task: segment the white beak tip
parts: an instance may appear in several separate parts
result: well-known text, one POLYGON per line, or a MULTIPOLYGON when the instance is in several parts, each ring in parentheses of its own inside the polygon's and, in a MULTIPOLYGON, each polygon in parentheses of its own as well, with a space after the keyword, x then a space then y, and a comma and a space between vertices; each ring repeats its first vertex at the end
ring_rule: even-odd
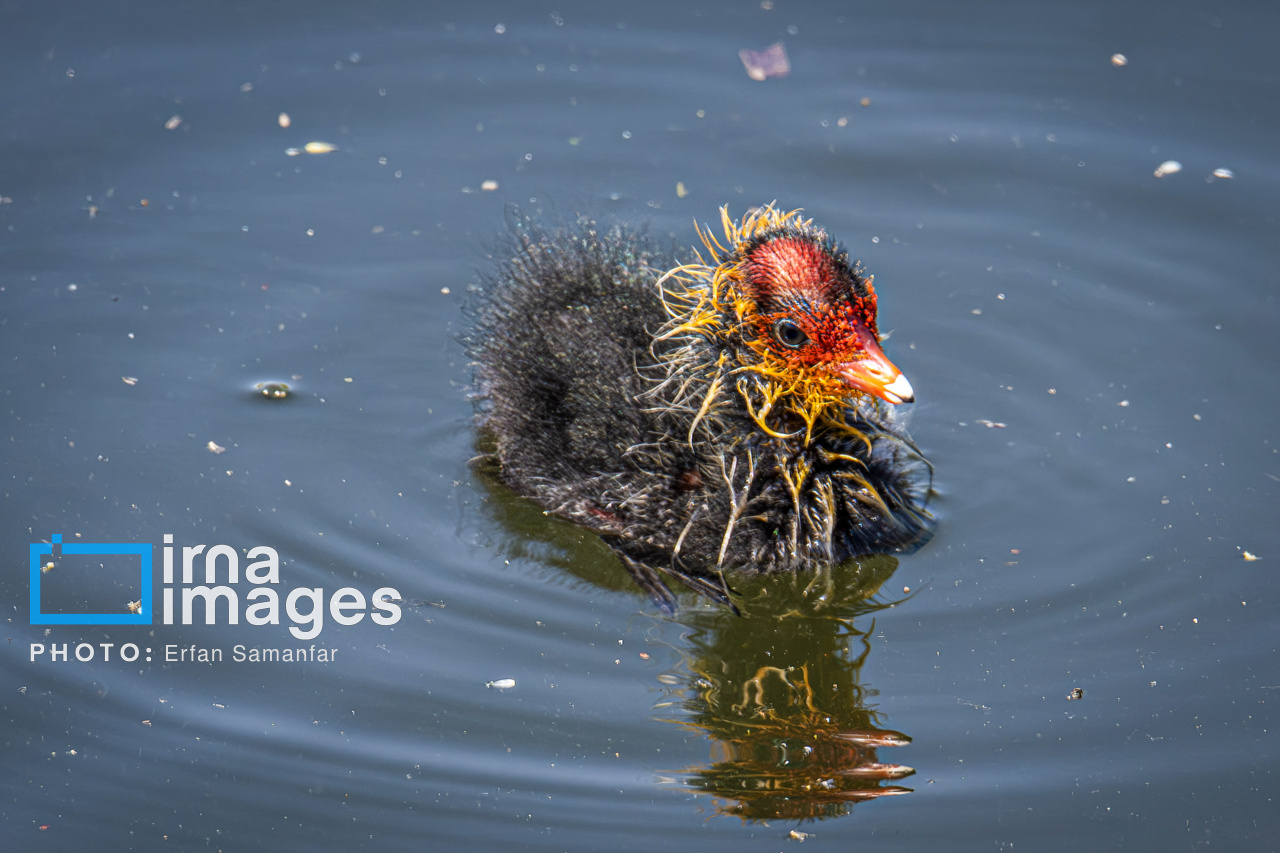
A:
POLYGON ((912 386, 904 375, 899 374, 897 378, 883 388, 885 398, 888 402, 896 404, 914 402, 914 392, 912 386))

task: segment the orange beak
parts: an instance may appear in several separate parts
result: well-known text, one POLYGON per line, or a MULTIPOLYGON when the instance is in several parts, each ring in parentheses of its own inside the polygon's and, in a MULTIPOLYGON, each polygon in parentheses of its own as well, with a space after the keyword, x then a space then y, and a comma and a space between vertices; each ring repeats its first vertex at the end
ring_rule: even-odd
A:
POLYGON ((914 394, 911 384, 897 367, 889 361, 872 334, 864 327, 858 327, 859 343, 863 354, 860 359, 832 366, 835 374, 853 389, 867 393, 893 404, 914 402, 914 394))

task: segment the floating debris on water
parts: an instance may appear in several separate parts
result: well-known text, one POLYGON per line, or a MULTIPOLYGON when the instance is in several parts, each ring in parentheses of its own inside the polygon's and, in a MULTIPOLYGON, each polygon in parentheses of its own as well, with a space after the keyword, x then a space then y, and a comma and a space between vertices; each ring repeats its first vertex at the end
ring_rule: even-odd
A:
POLYGON ((1243 551, 1242 556, 1245 561, 1255 561, 1259 559, 1257 556, 1247 551, 1243 551))
POLYGON ((1068 701, 1073 701, 1082 699, 1084 695, 1084 692, 1082 688, 1077 687, 1072 689, 1066 697, 1068 701))
POLYGON ((126 376, 122 377, 122 381, 127 385, 133 386, 137 384, 139 380, 135 377, 126 376))
POLYGON ((281 128, 288 128, 291 124, 291 117, 285 112, 280 112, 277 118, 278 124, 281 128))
POLYGON ((487 682, 485 687, 503 690, 515 687, 516 683, 515 679, 511 678, 505 678, 487 682))
POLYGON ((211 440, 206 446, 208 450, 218 455, 223 454, 226 450, 226 448, 219 445, 211 440))
POLYGON ((491 192, 499 189, 499 182, 495 180, 489 179, 482 182, 480 186, 482 191, 491 192))
POLYGON ((281 382, 263 382, 255 385, 255 391, 262 397, 269 399, 283 399, 288 397, 290 393, 290 387, 287 383, 281 382))
POLYGON ((1159 165, 1153 173, 1156 178, 1162 178, 1167 175, 1174 174, 1180 172, 1183 168, 1180 162, 1173 160, 1167 160, 1159 165))
POLYGON ((1120 67, 1127 65, 1128 63, 1127 57, 1121 53, 1116 53, 1111 56, 1110 62, 1115 66, 1120 67))
POLYGON ((784 44, 780 42, 769 46, 759 51, 754 51, 743 48, 739 52, 739 56, 749 77, 754 80, 761 81, 774 77, 783 77, 790 73, 790 64, 784 44))
POLYGON ((182 124, 183 120, 181 116, 175 114, 165 121, 165 130, 175 130, 182 124))
POLYGON ((304 147, 306 153, 317 155, 330 153, 337 150, 337 146, 327 142, 319 141, 310 141, 304 147))
POLYGON ((1213 178, 1226 179, 1230 179, 1234 178, 1234 174, 1232 170, 1227 168, 1217 168, 1212 173, 1213 178))

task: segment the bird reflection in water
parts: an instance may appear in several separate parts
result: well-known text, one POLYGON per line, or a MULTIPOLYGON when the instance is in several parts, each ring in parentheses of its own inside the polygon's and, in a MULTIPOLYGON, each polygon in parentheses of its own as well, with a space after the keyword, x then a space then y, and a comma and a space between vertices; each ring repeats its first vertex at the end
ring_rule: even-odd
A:
MULTIPOLYGON (((915 774, 911 767, 880 761, 880 748, 909 745, 912 738, 884 726, 881 714, 872 703, 877 691, 861 684, 861 669, 870 654, 876 613, 899 604, 879 594, 899 565, 896 557, 875 554, 804 573, 735 578, 733 590, 738 612, 685 591, 675 615, 655 616, 659 637, 673 627, 682 637, 672 645, 681 662, 659 678, 668 693, 655 709, 659 719, 700 733, 711 740, 710 764, 660 773, 660 783, 713 795, 717 812, 753 821, 821 819, 845 815, 859 801, 912 792, 893 782, 915 774)), ((476 468, 488 513, 509 535, 501 544, 507 556, 534 560, 559 569, 561 582, 617 591, 633 591, 611 552, 596 536, 551 516, 504 488, 493 471, 482 462, 476 468)))
POLYGON ((889 606, 874 597, 896 568, 897 559, 881 555, 854 561, 816 573, 787 579, 775 577, 749 587, 742 585, 742 617, 712 606, 681 611, 676 620, 692 629, 682 671, 660 679, 674 686, 659 711, 667 721, 701 732, 712 740, 711 764, 666 775, 668 784, 714 795, 717 812, 752 820, 792 820, 819 819, 845 815, 858 801, 912 792, 894 782, 915 773, 911 767, 880 761, 879 748, 910 744, 909 736, 883 727, 880 713, 868 702, 877 692, 861 684, 860 669, 870 653, 875 611, 889 606))

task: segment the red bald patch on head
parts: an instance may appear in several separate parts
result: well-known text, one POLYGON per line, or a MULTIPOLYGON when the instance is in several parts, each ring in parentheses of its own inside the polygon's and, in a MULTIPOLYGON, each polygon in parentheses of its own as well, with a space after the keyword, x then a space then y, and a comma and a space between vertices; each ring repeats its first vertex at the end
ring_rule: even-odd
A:
POLYGON ((835 370, 841 366, 866 357, 873 349, 878 352, 876 322, 876 298, 869 281, 862 279, 848 263, 846 256, 820 234, 782 233, 765 237, 746 250, 742 263, 742 292, 753 302, 745 319, 763 345, 792 366, 835 370))
POLYGON ((751 250, 746 258, 745 267, 753 298, 766 303, 778 298, 790 295, 814 299, 828 299, 832 297, 837 286, 838 269, 829 249, 817 241, 800 237, 784 236, 765 242, 751 250))

